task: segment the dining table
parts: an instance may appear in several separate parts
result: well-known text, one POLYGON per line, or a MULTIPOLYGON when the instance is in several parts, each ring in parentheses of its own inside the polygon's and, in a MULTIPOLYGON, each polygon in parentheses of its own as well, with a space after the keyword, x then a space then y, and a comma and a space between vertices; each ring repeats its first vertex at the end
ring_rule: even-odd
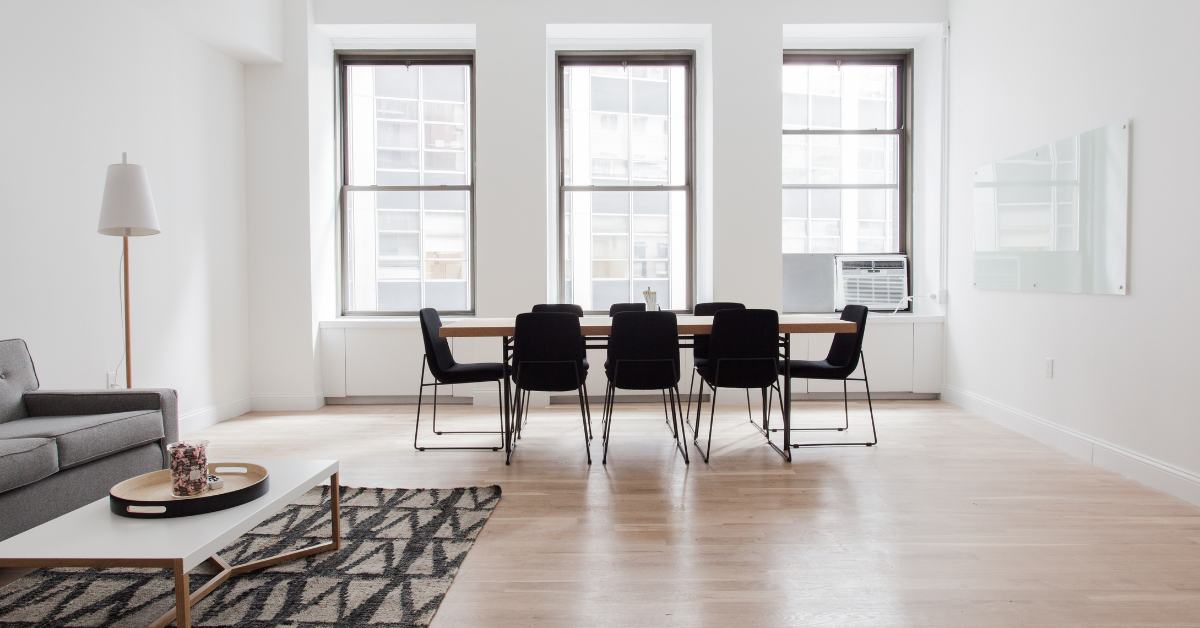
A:
MULTIPOLYGON (((502 338, 502 354, 507 373, 511 358, 516 324, 515 317, 498 318, 465 318, 445 322, 440 329, 440 336, 446 338, 473 338, 496 337, 502 338)), ((856 333, 857 323, 816 315, 786 315, 779 315, 779 336, 780 358, 785 361, 791 360, 791 334, 856 333)), ((606 316, 585 316, 580 319, 580 330, 588 349, 603 349, 611 332, 613 318, 606 316)), ((677 322, 681 348, 691 347, 694 336, 711 334, 714 316, 678 315, 677 322)), ((776 445, 767 433, 767 443, 787 461, 791 462, 791 377, 784 377, 781 410, 783 421, 783 448, 776 445)), ((504 440, 506 453, 511 453, 513 442, 511 377, 506 374, 503 383, 505 429, 504 440)), ((511 463, 511 456, 507 456, 506 464, 511 463)))

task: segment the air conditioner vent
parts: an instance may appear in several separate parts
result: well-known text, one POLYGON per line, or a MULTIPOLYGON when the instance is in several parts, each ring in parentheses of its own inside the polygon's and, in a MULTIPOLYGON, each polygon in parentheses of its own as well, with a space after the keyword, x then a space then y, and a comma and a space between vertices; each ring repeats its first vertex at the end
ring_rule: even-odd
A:
POLYGON ((894 310, 909 294, 907 266, 907 257, 899 255, 890 256, 838 256, 836 261, 835 308, 840 311, 847 305, 862 305, 874 310, 894 310))

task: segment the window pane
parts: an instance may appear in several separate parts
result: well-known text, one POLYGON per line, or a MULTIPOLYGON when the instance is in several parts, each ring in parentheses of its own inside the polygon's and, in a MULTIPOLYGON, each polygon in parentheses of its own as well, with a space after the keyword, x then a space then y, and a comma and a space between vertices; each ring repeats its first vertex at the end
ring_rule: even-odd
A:
POLYGON ((783 184, 895 184, 898 180, 899 141, 895 135, 783 135, 783 184))
POLYGON ((790 63, 783 66, 783 129, 895 129, 897 114, 897 65, 858 65, 798 64, 790 63))
POLYGON ((686 250, 686 192, 626 191, 622 192, 569 192, 565 194, 569 214, 565 214, 568 256, 566 264, 571 277, 581 279, 572 283, 572 298, 587 310, 606 310, 611 303, 643 301, 642 292, 649 287, 654 289, 658 301, 664 309, 681 309, 687 307, 685 287, 687 267, 686 250))
POLYGON ((563 69, 564 109, 561 119, 564 126, 564 178, 567 185, 683 185, 686 181, 686 84, 684 68, 656 66, 625 68, 618 66, 591 67, 569 66, 563 69))
POLYGON ((412 64, 409 68, 402 65, 352 65, 347 67, 346 150, 348 167, 347 182, 352 185, 466 185, 470 170, 469 87, 469 65, 428 65, 412 64))
POLYGON ((347 193, 346 219, 347 311, 394 311, 413 312, 427 306, 448 310, 469 310, 470 244, 470 200, 468 191, 392 192, 351 191, 347 193))
POLYGON ((782 232, 784 253, 899 253, 899 219, 898 190, 891 189, 784 189, 783 194, 783 217, 782 232))

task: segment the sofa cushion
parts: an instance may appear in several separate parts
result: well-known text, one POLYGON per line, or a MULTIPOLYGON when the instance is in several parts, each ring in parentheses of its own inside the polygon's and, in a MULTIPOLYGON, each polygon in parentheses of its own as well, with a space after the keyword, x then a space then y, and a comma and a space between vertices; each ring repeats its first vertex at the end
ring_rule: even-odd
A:
POLYGON ((140 445, 159 440, 164 436, 162 417, 160 411, 154 410, 79 416, 30 417, 0 424, 0 438, 53 438, 56 442, 59 469, 66 469, 140 445))
POLYGON ((49 438, 21 438, 15 439, 0 440, 0 493, 24 486, 45 478, 58 471, 58 461, 57 448, 54 440, 49 438))
POLYGON ((24 341, 19 339, 0 341, 0 424, 23 418, 28 414, 21 398, 25 392, 35 390, 39 387, 32 360, 24 341))

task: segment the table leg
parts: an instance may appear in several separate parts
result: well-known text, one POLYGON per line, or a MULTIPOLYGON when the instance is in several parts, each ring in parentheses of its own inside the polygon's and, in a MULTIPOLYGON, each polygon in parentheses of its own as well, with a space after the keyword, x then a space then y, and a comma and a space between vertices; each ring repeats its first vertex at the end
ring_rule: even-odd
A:
POLYGON ((299 550, 247 563, 234 567, 229 565, 218 555, 213 555, 210 559, 222 570, 191 595, 189 593, 189 580, 181 559, 173 560, 175 578, 176 605, 148 627, 151 628, 164 628, 174 620, 179 628, 190 627, 190 609, 228 579, 233 576, 305 557, 313 554, 340 549, 340 494, 339 473, 334 473, 331 477, 331 519, 332 537, 331 541, 299 550))
POLYGON ((504 437, 506 456, 506 465, 511 464, 512 441, 513 439, 511 388, 511 379, 508 370, 510 359, 510 343, 511 337, 505 336, 502 343, 503 347, 502 358, 505 371, 503 382, 503 400, 504 406, 503 410, 505 419, 505 432, 504 437))
POLYGON ((175 559, 173 568, 174 572, 176 604, 175 615, 176 624, 178 628, 191 628, 190 610, 192 602, 189 587, 189 579, 188 574, 183 568, 183 559, 175 559))
POLYGON ((790 423, 792 404, 791 394, 790 359, 790 347, 791 333, 784 333, 784 364, 789 366, 784 377, 783 399, 781 404, 783 425, 784 429, 784 451, 787 452, 787 460, 791 462, 791 454, 790 423))

